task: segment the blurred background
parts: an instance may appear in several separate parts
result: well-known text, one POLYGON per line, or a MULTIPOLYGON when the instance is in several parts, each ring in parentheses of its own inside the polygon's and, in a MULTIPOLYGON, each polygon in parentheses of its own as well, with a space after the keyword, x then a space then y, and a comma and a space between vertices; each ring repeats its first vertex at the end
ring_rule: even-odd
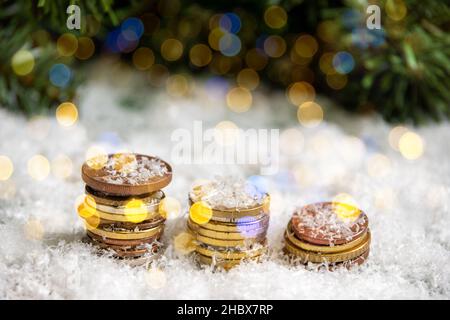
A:
MULTIPOLYGON (((237 112, 244 112, 251 107, 252 93, 262 86, 272 90, 285 90, 287 100, 295 106, 314 99, 316 94, 326 95, 342 107, 357 113, 379 112, 386 121, 422 123, 431 120, 439 120, 450 116, 450 4, 446 1, 427 0, 317 1, 295 0, 261 0, 221 1, 146 0, 142 1, 20 1, 4 0, 1 5, 0 18, 2 27, 0 31, 0 106, 30 115, 53 112, 60 103, 74 100, 90 66, 96 61, 110 57, 110 64, 127 64, 137 72, 144 74, 148 86, 165 87, 171 95, 188 96, 190 77, 200 77, 218 82, 225 80, 228 84, 229 106, 237 112), (71 3, 80 7, 80 30, 69 30, 67 8, 71 3), (380 9, 381 29, 368 29, 368 5, 377 5, 380 9)), ((123 103, 133 104, 132 97, 123 103)))

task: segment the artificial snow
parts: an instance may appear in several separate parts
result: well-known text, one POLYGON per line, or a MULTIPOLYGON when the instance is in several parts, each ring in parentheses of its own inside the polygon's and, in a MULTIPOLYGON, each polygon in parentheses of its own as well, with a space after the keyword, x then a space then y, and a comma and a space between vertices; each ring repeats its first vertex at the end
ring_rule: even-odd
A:
MULTIPOLYGON (((445 123, 413 128, 425 141, 425 151, 422 157, 413 161, 404 158, 387 144, 391 127, 376 116, 359 117, 339 111, 330 101, 318 99, 325 112, 325 121, 315 128, 303 128, 297 122, 295 108, 288 103, 283 92, 270 92, 260 89, 254 92, 252 109, 245 113, 235 114, 226 109, 224 95, 227 88, 205 89, 199 81, 188 98, 168 97, 164 89, 154 89, 132 73, 111 62, 95 68, 76 102, 81 116, 77 124, 68 128, 59 126, 54 118, 43 117, 27 120, 19 115, 0 110, 0 154, 10 157, 14 165, 14 175, 7 181, 0 181, 0 299, 211 299, 314 299, 318 298, 333 299, 427 299, 450 298, 450 191, 450 156, 449 151, 450 125, 445 123), (204 120, 204 127, 213 127, 225 118, 244 128, 279 128, 281 132, 279 173, 267 178, 268 191, 271 195, 271 213, 268 237, 271 254, 263 263, 248 263, 226 272, 214 272, 211 268, 201 269, 189 258, 178 253, 173 246, 174 236, 185 230, 189 188, 196 179, 231 173, 246 177, 258 174, 258 168, 252 165, 233 166, 171 163, 171 133, 178 128, 191 129, 193 120, 204 120), (183 203, 183 214, 167 219, 163 240, 167 248, 149 271, 143 267, 132 267, 107 257, 97 256, 94 249, 81 241, 84 234, 83 220, 77 216, 75 204, 85 189, 79 171, 87 149, 94 145, 101 146, 109 152, 123 150, 159 156, 173 165, 173 181, 163 192, 183 203), (313 272, 289 265, 281 253, 283 232, 295 208, 310 203, 331 200, 338 193, 349 193, 369 216, 372 239, 369 262, 353 271, 313 272), (53 159, 60 154, 68 155, 73 163, 72 175, 66 179, 57 178, 53 172, 44 181, 35 181, 27 174, 27 160, 35 154, 43 154, 54 168, 53 159), (389 158, 389 168, 379 175, 367 169, 376 154, 382 154, 389 158), (285 130, 294 128, 300 131, 302 139, 286 139, 285 130), (124 101, 132 102, 128 108, 119 106, 124 101)), ((220 81, 215 81, 222 86, 228 86, 220 81)))

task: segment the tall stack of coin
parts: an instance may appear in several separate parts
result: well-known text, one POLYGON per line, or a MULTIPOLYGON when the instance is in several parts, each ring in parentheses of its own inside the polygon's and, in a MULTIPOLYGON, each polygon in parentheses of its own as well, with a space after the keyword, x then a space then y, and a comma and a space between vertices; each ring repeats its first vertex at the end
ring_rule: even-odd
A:
POLYGON ((229 269, 245 260, 259 260, 267 247, 266 235, 269 224, 269 209, 270 199, 268 194, 259 191, 255 188, 249 190, 247 182, 241 181, 219 179, 194 187, 189 194, 190 212, 187 223, 188 229, 194 236, 196 243, 195 250, 200 263, 207 264, 229 269))
POLYGON ((371 236, 368 226, 368 218, 366 214, 354 206, 345 203, 329 202, 323 202, 305 206, 295 212, 292 218, 289 222, 285 234, 285 252, 299 262, 305 264, 313 263, 314 264, 327 266, 331 269, 341 266, 348 268, 355 265, 359 265, 365 262, 369 255, 371 236))
POLYGON ((172 170, 169 164, 156 157, 138 154, 125 153, 108 155, 100 155, 86 161, 82 167, 82 179, 86 184, 84 201, 78 206, 78 214, 86 221, 87 239, 102 250, 112 250, 114 257, 139 261, 143 261, 159 250, 159 240, 164 230, 165 214, 158 209, 165 196, 164 192, 160 190, 170 183, 172 176, 172 170))

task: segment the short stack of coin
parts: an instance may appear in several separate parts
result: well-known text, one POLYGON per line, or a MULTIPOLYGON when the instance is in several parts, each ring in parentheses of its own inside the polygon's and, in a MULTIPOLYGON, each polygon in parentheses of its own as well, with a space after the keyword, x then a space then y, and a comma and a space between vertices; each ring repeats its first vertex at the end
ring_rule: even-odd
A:
POLYGON ((289 222, 285 234, 285 246, 284 251, 293 258, 293 262, 298 262, 312 266, 326 266, 331 270, 343 266, 349 268, 355 265, 359 265, 365 262, 369 255, 371 235, 368 225, 368 218, 366 214, 354 206, 345 203, 327 202, 322 202, 305 206, 295 212, 292 218, 289 222))
POLYGON ((208 201, 208 197, 201 192, 201 188, 196 187, 192 189, 189 196, 190 208, 190 213, 187 222, 188 230, 193 234, 196 241, 196 252, 198 260, 201 264, 206 264, 229 269, 237 265, 244 260, 260 260, 262 254, 266 252, 267 248, 267 244, 266 235, 269 224, 269 209, 270 199, 268 194, 261 195, 258 203, 252 206, 244 206, 231 208, 216 206, 212 203, 208 201))
POLYGON ((78 214, 86 221, 87 237, 88 241, 95 245, 102 251, 111 250, 114 257, 130 260, 136 263, 143 262, 159 250, 159 240, 164 230, 165 214, 158 209, 165 196, 161 190, 171 182, 172 172, 170 165, 158 158, 144 155, 128 153, 119 154, 97 156, 85 162, 82 167, 82 178, 86 184, 84 201, 78 206, 78 214))

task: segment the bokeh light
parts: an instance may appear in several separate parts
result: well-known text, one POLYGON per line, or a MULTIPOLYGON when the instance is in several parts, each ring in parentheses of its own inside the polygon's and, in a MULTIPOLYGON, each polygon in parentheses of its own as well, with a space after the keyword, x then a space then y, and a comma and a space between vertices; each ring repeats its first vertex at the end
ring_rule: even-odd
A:
POLYGON ((11 65, 13 70, 16 74, 20 76, 24 76, 30 73, 33 69, 35 65, 35 60, 33 55, 30 51, 26 50, 18 50, 13 56, 11 60, 11 65))
POLYGON ((165 218, 166 219, 173 219, 178 217, 181 212, 181 205, 179 201, 175 198, 168 196, 161 200, 159 204, 158 209, 159 214, 165 218))
POLYGON ((272 35, 268 37, 267 37, 264 42, 264 52, 270 57, 276 58, 280 57, 285 53, 286 49, 286 44, 285 40, 281 37, 277 35, 272 35))
POLYGON ((0 181, 5 181, 9 179, 12 175, 14 170, 14 167, 12 162, 9 157, 8 157, 4 155, 0 155, 0 181))
POLYGON ((321 22, 320 22, 317 28, 317 33, 319 38, 325 42, 329 43, 333 43, 338 37, 338 33, 339 27, 335 21, 331 20, 326 20, 321 22))
POLYGON ((70 56, 74 55, 77 50, 78 46, 78 41, 75 35, 74 35, 70 33, 63 33, 57 40, 56 46, 57 48, 58 53, 62 56, 70 56))
POLYGON ((288 87, 286 92, 289 100, 293 105, 298 106, 306 102, 310 101, 314 101, 315 97, 315 90, 313 86, 306 82, 297 82, 292 84, 288 87))
POLYGON ((274 29, 278 29, 283 27, 286 25, 288 17, 286 12, 282 7, 274 5, 275 6, 271 6, 265 10, 264 16, 264 20, 267 25, 271 28, 274 29))
POLYGON ((239 113, 246 112, 251 107, 253 99, 252 96, 251 92, 247 89, 242 87, 235 87, 230 90, 227 94, 226 99, 228 107, 233 111, 239 113))
POLYGON ((209 34, 208 38, 208 42, 211 48, 217 51, 221 50, 220 49, 220 41, 222 37, 226 34, 226 31, 218 27, 218 28, 213 29, 209 34))
POLYGON ((130 17, 123 21, 121 25, 121 32, 124 38, 129 41, 136 41, 143 35, 144 31, 144 25, 140 19, 134 17, 130 17))
POLYGON ((406 159, 413 160, 417 159, 421 157, 424 151, 424 143, 421 137, 417 134, 413 132, 409 131, 404 133, 399 140, 399 144, 398 144, 400 152, 406 159))
POLYGON ((253 90, 257 88, 259 84, 259 77, 258 73, 254 70, 250 68, 245 68, 240 71, 237 76, 237 82, 240 87, 243 87, 249 90, 253 90))
POLYGON ((67 156, 63 154, 60 154, 52 160, 51 166, 51 170, 54 176, 60 179, 66 179, 70 177, 73 171, 73 164, 71 159, 67 156))
POLYGON ((108 160, 108 155, 104 148, 100 146, 94 146, 96 145, 89 147, 85 155, 86 164, 90 167, 95 170, 99 170, 103 168, 106 164, 108 160))
POLYGON ((181 57, 183 53, 183 45, 179 40, 175 39, 167 39, 162 43, 161 48, 161 54, 164 59, 168 61, 175 61, 181 58, 181 57))
POLYGON ((213 213, 212 208, 204 201, 198 201, 193 204, 190 208, 189 213, 190 219, 194 222, 201 225, 209 222, 212 217, 213 213))
POLYGON ((245 57, 245 61, 248 67, 253 69, 257 71, 264 69, 268 62, 268 57, 261 51, 255 48, 248 50, 245 57))
POLYGON ((239 37, 232 33, 226 33, 220 38, 219 43, 219 49, 222 54, 226 56, 234 56, 238 54, 240 52, 241 48, 241 42, 239 38, 239 37))
POLYGON ((320 57, 319 62, 319 67, 322 72, 327 75, 336 73, 336 71, 333 65, 333 59, 335 54, 331 52, 326 52, 320 57))
POLYGON ((181 232, 181 233, 177 235, 174 239, 174 247, 176 252, 182 254, 182 255, 186 255, 196 250, 196 241, 194 237, 191 233, 185 232, 181 232))
POLYGON ((391 148, 397 151, 399 151, 399 141, 403 134, 409 131, 406 127, 402 126, 396 126, 390 130, 388 137, 388 141, 391 148))
POLYGON ((147 271, 145 275, 145 279, 148 285, 149 286, 154 289, 160 289, 164 287, 165 287, 167 281, 166 276, 164 271, 159 268, 153 267, 147 271))
POLYGON ((134 223, 139 223, 143 221, 147 218, 148 214, 148 209, 144 202, 142 200, 138 199, 133 199, 129 201, 128 201, 125 206, 124 213, 126 217, 127 220, 134 223))
POLYGON ((407 12, 407 8, 403 0, 387 0, 385 4, 385 11, 389 18, 395 21, 399 21, 403 19, 406 16, 407 12))
POLYGON ((358 218, 361 212, 359 208, 358 204, 354 198, 348 194, 344 193, 340 193, 333 198, 332 202, 332 206, 333 210, 338 217, 344 220, 350 220, 354 221, 358 218))
POLYGON ((72 73, 70 69, 66 65, 62 63, 59 63, 52 66, 49 72, 49 77, 50 81, 54 86, 62 88, 66 87, 69 83, 71 79, 72 73))
POLYGON ((211 62, 212 58, 212 54, 211 50, 207 45, 203 44, 195 44, 191 49, 189 53, 190 60, 193 65, 199 67, 203 67, 207 65, 211 62))
POLYGON ((318 126, 322 122, 324 114, 321 106, 314 102, 308 102, 304 103, 300 105, 297 112, 297 116, 298 120, 304 127, 311 128, 318 126))
POLYGON ((386 156, 382 154, 374 154, 369 158, 367 166, 368 172, 368 174, 372 177, 376 178, 380 178, 384 177, 390 172, 391 168, 391 160, 386 156))
POLYGON ((310 35, 302 35, 296 39, 294 48, 295 48, 296 53, 301 57, 306 58, 310 58, 314 56, 318 49, 318 44, 315 38, 310 35))
POLYGON ((221 28, 227 32, 235 34, 239 32, 241 28, 241 21, 238 15, 234 13, 230 12, 224 14, 220 16, 219 23, 218 23, 220 27, 221 28))
POLYGON ((348 77, 344 74, 340 74, 336 73, 337 74, 327 74, 326 77, 326 81, 329 87, 335 90, 339 90, 344 88, 347 84, 348 80, 348 77))
POLYGON ((222 146, 229 146, 235 144, 239 136, 239 129, 237 125, 231 121, 221 121, 215 126, 214 131, 214 138, 217 144, 221 145, 222 146))
POLYGON ((333 66, 338 73, 342 74, 346 74, 350 73, 353 69, 355 64, 353 57, 350 53, 343 51, 336 53, 334 57, 333 58, 333 66))
POLYGON ((86 60, 90 58, 94 53, 95 51, 95 47, 94 43, 91 38, 87 37, 80 37, 78 40, 78 45, 75 54, 76 57, 81 60, 86 60))
POLYGON ((28 162, 27 166, 29 175, 34 179, 38 181, 41 181, 47 178, 50 172, 50 164, 47 158, 42 155, 37 154, 39 155, 35 155, 28 160, 28 162))
POLYGON ((155 58, 154 54, 152 50, 146 47, 140 47, 133 53, 132 60, 135 67, 139 70, 147 70, 154 64, 155 58))
POLYGON ((175 75, 173 75, 168 77, 166 87, 167 92, 172 96, 177 97, 185 96, 189 91, 189 84, 187 79, 186 76, 179 74, 175 75))
POLYGON ((76 106, 72 103, 70 102, 64 102, 59 105, 56 110, 56 118, 59 124, 64 127, 68 127, 73 125, 77 121, 78 117, 78 110, 76 106))

